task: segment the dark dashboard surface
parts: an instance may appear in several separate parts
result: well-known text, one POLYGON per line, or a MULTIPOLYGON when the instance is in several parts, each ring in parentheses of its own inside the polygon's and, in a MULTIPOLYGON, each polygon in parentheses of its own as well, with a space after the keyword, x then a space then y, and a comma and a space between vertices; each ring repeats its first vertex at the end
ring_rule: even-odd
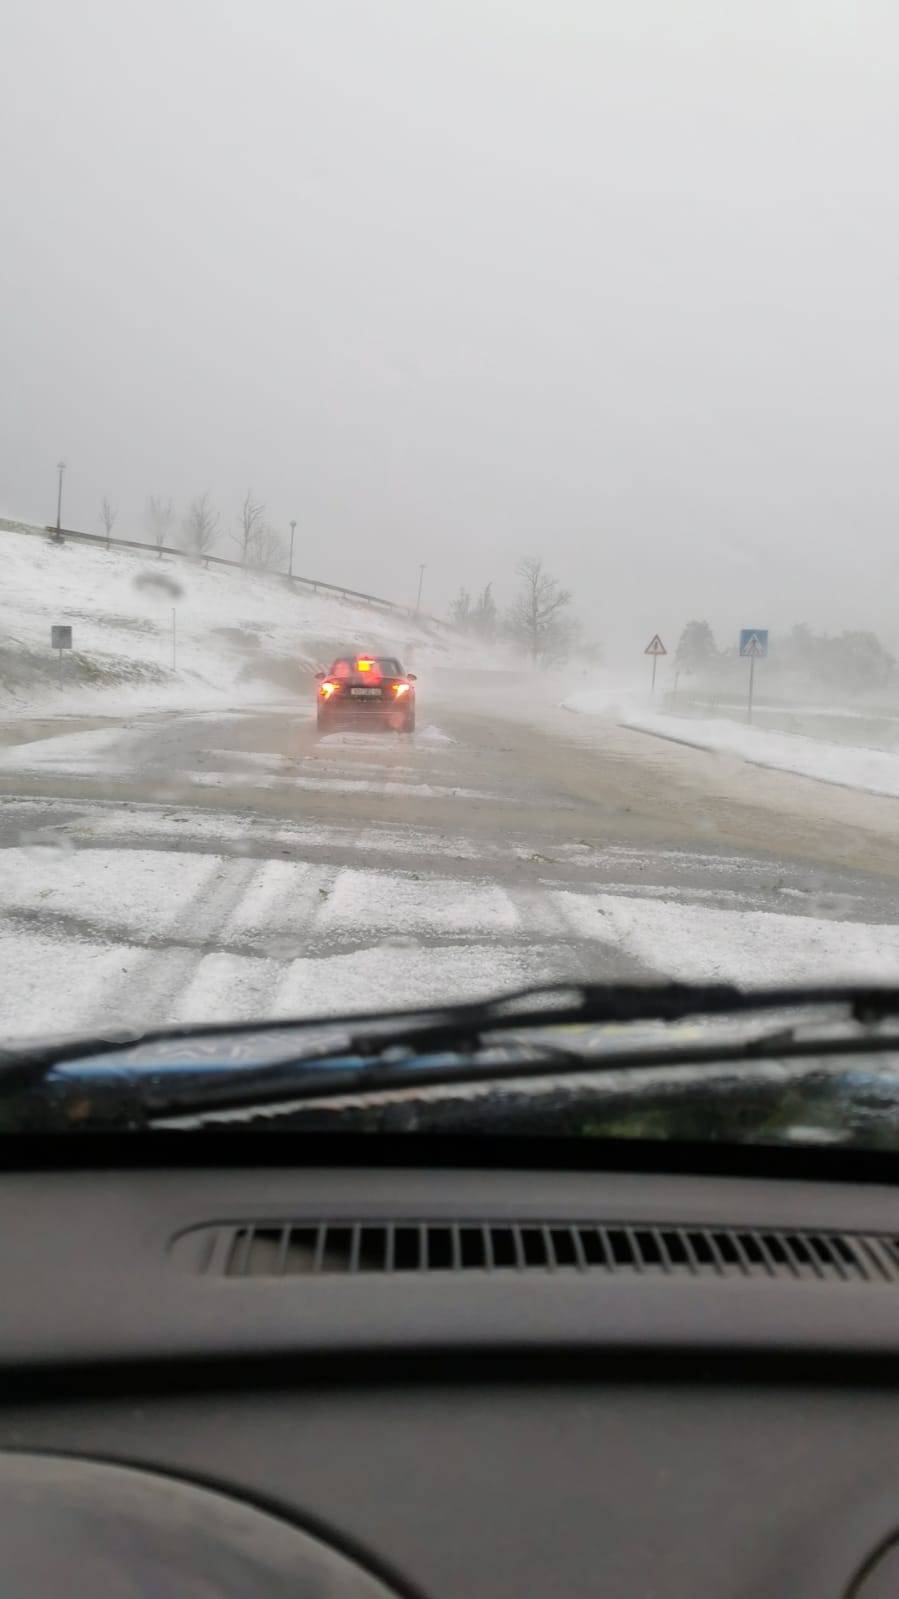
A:
POLYGON ((521 1596, 836 1596, 884 1593, 890 1542, 899 1528, 899 1282, 885 1267, 899 1212, 891 1187, 739 1178, 509 1171, 265 1169, 8 1172, 3 1177, 0 1449, 117 1462, 222 1491, 313 1536, 394 1592, 422 1595, 521 1596), (787 1239, 790 1269, 754 1269, 750 1255, 728 1270, 726 1254, 662 1270, 644 1253, 558 1267, 523 1254, 510 1270, 492 1269, 461 1254, 434 1269, 373 1266, 362 1245, 282 1269, 298 1238, 375 1236, 380 1226, 476 1229, 487 1221, 496 1235, 508 1223, 524 1236, 562 1236, 562 1223, 609 1238, 688 1237, 787 1239), (824 1235, 870 1252, 870 1270, 832 1268, 797 1251, 824 1235), (235 1268, 235 1241, 250 1234, 276 1253, 255 1272, 235 1268), (229 1241, 223 1256, 179 1244, 194 1228, 229 1241))

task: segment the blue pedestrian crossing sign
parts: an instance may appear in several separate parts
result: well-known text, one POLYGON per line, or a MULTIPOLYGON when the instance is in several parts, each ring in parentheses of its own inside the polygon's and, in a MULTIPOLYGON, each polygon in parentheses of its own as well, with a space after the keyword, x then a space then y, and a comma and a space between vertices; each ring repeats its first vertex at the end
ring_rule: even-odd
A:
POLYGON ((746 628, 741 630, 739 653, 741 657, 758 658, 766 658, 768 653, 768 629, 746 628))

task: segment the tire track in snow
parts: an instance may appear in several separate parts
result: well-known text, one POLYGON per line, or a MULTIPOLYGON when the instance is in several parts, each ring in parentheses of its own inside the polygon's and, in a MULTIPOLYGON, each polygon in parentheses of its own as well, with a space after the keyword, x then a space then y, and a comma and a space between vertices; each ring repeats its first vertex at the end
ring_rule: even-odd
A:
POLYGON ((260 870, 256 860, 226 861, 213 857, 219 869, 207 886, 192 895, 172 923, 167 938, 178 947, 161 950, 145 950, 129 965, 107 1000, 107 1009, 114 1015, 133 1016, 135 994, 139 995, 142 1016, 151 1015, 162 1023, 175 1019, 179 996, 190 986, 197 970, 208 956, 208 951, 187 948, 178 938, 195 937, 201 926, 225 925, 235 912, 260 870))

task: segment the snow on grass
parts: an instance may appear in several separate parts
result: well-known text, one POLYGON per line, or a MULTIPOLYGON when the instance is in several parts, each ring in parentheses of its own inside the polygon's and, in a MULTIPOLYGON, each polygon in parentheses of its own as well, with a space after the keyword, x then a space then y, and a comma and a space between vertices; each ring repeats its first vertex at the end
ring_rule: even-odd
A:
POLYGON ((12 530, 0 525, 4 580, 0 593, 0 716, 15 717, 59 713, 89 713, 110 699, 118 709, 204 707, 274 697, 309 697, 308 673, 344 649, 364 648, 406 658, 411 647, 419 675, 427 676, 428 666, 448 658, 475 658, 471 646, 415 618, 327 595, 298 591, 277 575, 214 568, 170 558, 159 561, 149 553, 49 541, 47 537, 12 530), (72 625, 74 651, 63 662, 64 687, 56 686, 57 659, 50 649, 50 626, 56 622, 72 625), (172 609, 175 613, 177 671, 172 672, 172 609))
POLYGON ((755 765, 785 771, 835 785, 891 797, 899 797, 899 754, 847 745, 828 743, 811 737, 775 732, 740 724, 723 718, 695 719, 659 714, 629 712, 622 715, 621 726, 715 753, 741 759, 755 765))

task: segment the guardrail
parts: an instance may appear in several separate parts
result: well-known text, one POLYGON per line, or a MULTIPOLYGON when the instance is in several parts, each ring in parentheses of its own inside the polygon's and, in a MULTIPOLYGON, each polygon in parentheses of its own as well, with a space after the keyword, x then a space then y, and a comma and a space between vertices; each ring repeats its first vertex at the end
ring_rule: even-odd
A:
MULTIPOLYGON (((323 592, 347 600, 351 600, 400 615, 407 619, 452 631, 452 625, 444 620, 392 601, 344 586, 298 574, 284 573, 261 567, 253 567, 239 561, 211 554, 198 555, 177 547, 90 533, 61 527, 59 533, 63 539, 109 548, 150 552, 160 557, 170 556, 199 567, 216 566, 273 577, 288 585, 316 593, 323 592)), ((41 526, 0 518, 0 532, 18 532, 42 537, 55 536, 58 530, 51 526, 41 526)))

